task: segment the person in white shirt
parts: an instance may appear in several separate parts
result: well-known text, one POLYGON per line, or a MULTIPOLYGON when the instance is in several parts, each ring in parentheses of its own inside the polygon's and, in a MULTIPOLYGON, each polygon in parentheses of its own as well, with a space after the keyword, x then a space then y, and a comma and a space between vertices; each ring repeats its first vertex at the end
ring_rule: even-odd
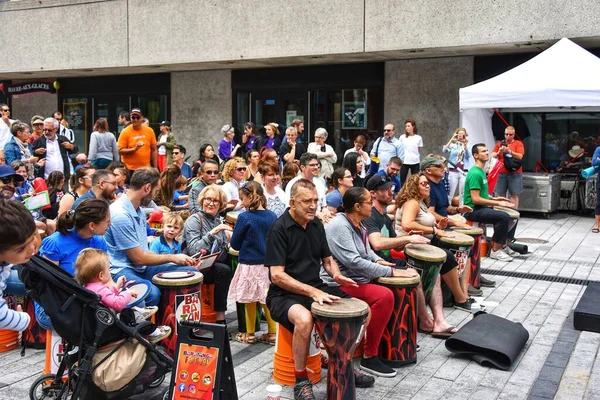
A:
POLYGON ((321 178, 328 179, 331 177, 334 169, 334 165, 337 161, 337 155, 332 147, 325 143, 329 133, 323 128, 317 128, 314 135, 315 142, 309 143, 307 151, 316 155, 321 164, 321 167, 319 175, 321 178))
POLYGON ((364 135, 358 135, 354 141, 354 147, 347 150, 344 155, 344 158, 350 153, 356 152, 360 155, 363 161, 363 169, 360 171, 359 176, 364 179, 371 163, 371 159, 366 151, 363 150, 366 143, 366 139, 364 135))
POLYGON ((404 151, 404 156, 402 160, 403 164, 400 173, 400 181, 405 183, 409 171, 413 174, 419 173, 420 156, 420 152, 423 146, 423 141, 421 136, 416 133, 418 131, 415 119, 407 119, 405 122, 405 135, 400 136, 400 141, 404 151))
POLYGON ((59 128, 59 124, 57 120, 53 118, 46 118, 43 123, 43 135, 36 140, 33 145, 34 149, 34 155, 45 159, 45 163, 44 167, 38 169, 38 174, 46 179, 54 171, 61 171, 65 176, 65 181, 68 182, 70 175, 68 152, 78 153, 78 147, 72 143, 64 136, 57 134, 59 128))
POLYGON ((15 120, 10 119, 10 109, 8 105, 4 103, 0 103, 0 150, 3 150, 5 145, 12 139, 12 135, 10 131, 10 127, 15 120))
POLYGON ((289 182, 286 186, 286 206, 289 206, 289 202, 291 195, 291 189, 296 181, 303 179, 311 181, 316 187, 318 198, 317 210, 315 216, 319 218, 325 224, 329 222, 333 216, 327 207, 326 200, 326 193, 327 189, 324 180, 319 177, 320 164, 315 154, 311 153, 304 153, 300 158, 300 174, 289 182))

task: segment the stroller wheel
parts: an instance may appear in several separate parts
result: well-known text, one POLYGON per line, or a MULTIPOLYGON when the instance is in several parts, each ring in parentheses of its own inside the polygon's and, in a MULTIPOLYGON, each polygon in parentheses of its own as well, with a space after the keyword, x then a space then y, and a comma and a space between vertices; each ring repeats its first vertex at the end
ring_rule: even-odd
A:
POLYGON ((165 375, 163 375, 161 376, 149 384, 149 388, 154 388, 158 387, 163 383, 165 379, 165 375))
POLYGON ((55 374, 47 374, 41 376, 33 382, 30 388, 29 394, 31 400, 52 399, 58 399, 58 395, 61 390, 66 384, 62 379, 57 382, 55 374))

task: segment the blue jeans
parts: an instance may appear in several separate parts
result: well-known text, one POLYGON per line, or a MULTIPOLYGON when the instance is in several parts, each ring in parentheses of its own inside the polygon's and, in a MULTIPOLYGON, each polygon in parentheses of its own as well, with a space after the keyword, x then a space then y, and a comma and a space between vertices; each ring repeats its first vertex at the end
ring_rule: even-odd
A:
POLYGON ((197 272, 197 269, 187 266, 181 266, 170 263, 166 264, 153 266, 147 266, 144 272, 138 272, 130 268, 124 268, 120 271, 112 275, 115 281, 121 276, 125 276, 128 281, 133 279, 137 283, 143 282, 148 284, 151 290, 145 300, 146 306, 156 306, 159 304, 161 293, 158 287, 152 284, 151 280, 153 276, 161 272, 182 271, 188 271, 197 272))
POLYGON ((18 276, 18 271, 13 268, 10 272, 10 274, 8 278, 5 282, 7 286, 3 293, 19 296, 25 296, 26 295, 24 284, 20 280, 18 276))
POLYGON ((37 322, 40 326, 41 327, 46 330, 53 330, 53 327, 51 321, 49 317, 45 312, 43 308, 36 302, 34 302, 35 315, 37 322))

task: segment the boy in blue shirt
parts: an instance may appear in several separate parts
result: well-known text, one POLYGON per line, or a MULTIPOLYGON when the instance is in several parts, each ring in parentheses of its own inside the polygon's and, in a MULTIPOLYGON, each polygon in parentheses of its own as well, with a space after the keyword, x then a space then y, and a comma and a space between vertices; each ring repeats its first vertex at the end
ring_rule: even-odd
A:
POLYGON ((157 254, 176 254, 181 253, 181 244, 175 239, 182 233, 184 222, 181 216, 177 213, 168 213, 163 216, 162 222, 163 228, 163 233, 159 238, 152 241, 149 246, 149 250, 157 254))

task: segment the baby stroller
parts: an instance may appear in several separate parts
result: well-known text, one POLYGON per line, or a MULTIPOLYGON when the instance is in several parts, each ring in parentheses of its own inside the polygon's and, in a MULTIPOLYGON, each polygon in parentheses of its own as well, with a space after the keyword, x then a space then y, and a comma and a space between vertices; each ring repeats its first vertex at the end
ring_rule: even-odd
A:
POLYGON ((104 399, 108 400, 123 399, 143 392, 149 387, 159 386, 168 372, 173 368, 173 360, 165 353, 163 348, 152 345, 140 334, 150 329, 150 321, 135 325, 127 323, 127 320, 116 316, 115 312, 101 305, 99 296, 79 285, 68 273, 42 258, 35 256, 23 266, 19 275, 26 288, 27 294, 42 306, 52 322, 54 329, 66 343, 64 354, 56 374, 44 375, 33 383, 30 390, 30 398, 35 399, 104 399), (109 381, 115 374, 115 370, 123 370, 120 379, 109 381), (109 348, 100 352, 101 347, 109 348), (105 346, 117 342, 114 346, 105 346))

